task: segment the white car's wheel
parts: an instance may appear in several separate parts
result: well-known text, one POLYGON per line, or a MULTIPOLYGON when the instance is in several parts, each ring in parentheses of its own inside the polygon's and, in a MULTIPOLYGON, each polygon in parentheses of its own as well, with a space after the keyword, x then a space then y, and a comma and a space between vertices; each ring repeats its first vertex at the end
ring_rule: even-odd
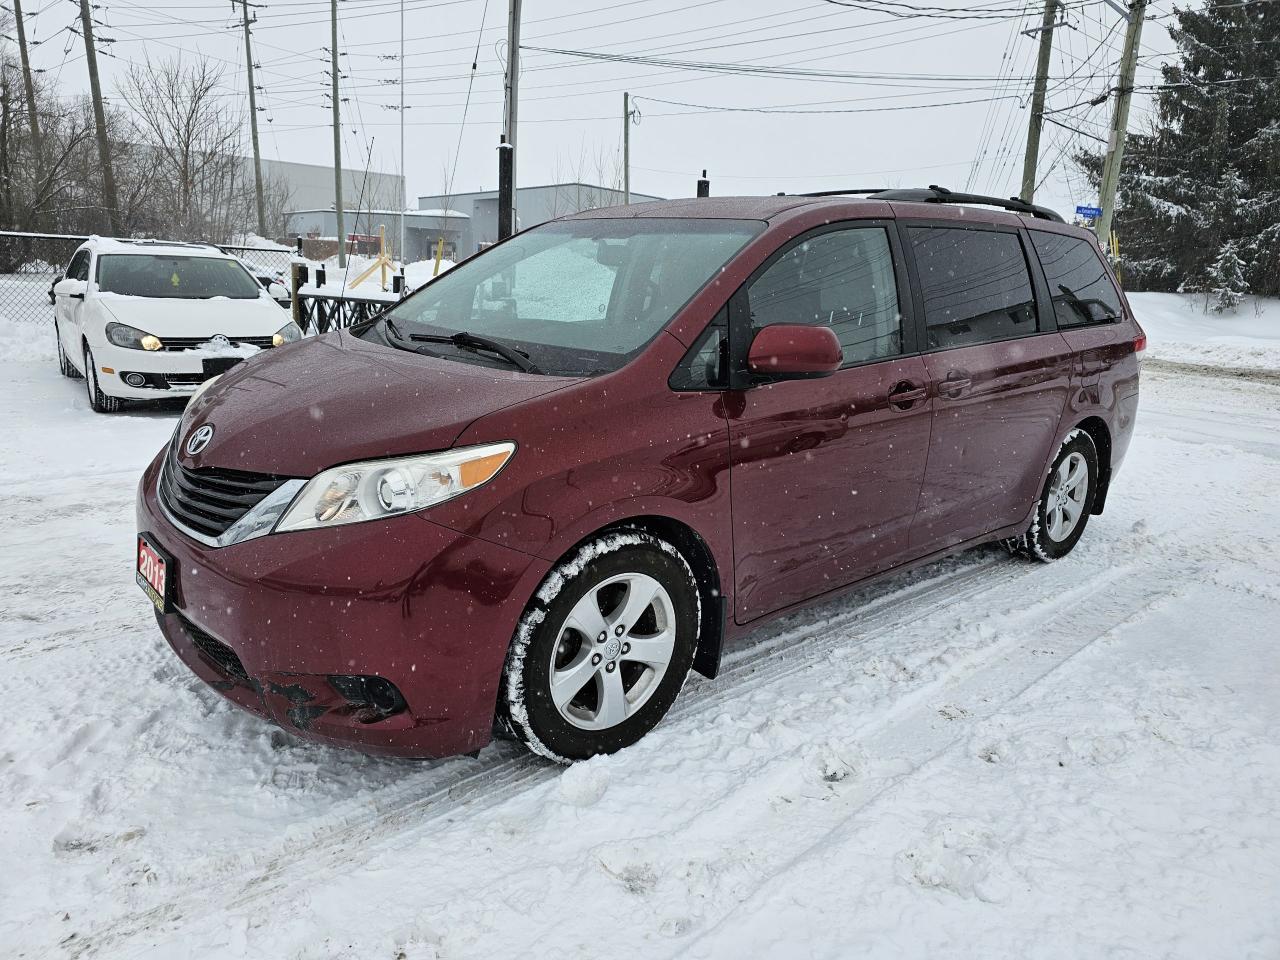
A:
POLYGON ((99 386, 96 368, 91 350, 86 343, 84 351, 84 363, 86 387, 91 408, 96 412, 103 413, 113 413, 118 411, 122 403, 121 399, 104 393, 99 386))

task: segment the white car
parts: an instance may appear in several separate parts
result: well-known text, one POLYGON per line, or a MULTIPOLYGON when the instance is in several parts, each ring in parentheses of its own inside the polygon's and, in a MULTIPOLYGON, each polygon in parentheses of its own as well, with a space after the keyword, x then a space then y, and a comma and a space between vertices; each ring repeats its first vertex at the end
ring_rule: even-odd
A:
POLYGON ((302 333, 273 298, 282 292, 263 288, 236 258, 210 245, 142 240, 119 240, 93 237, 76 250, 64 276, 52 288, 60 370, 66 377, 85 378, 92 408, 99 412, 115 412, 124 400, 150 400, 192 395, 205 382, 259 351, 300 339, 302 333))

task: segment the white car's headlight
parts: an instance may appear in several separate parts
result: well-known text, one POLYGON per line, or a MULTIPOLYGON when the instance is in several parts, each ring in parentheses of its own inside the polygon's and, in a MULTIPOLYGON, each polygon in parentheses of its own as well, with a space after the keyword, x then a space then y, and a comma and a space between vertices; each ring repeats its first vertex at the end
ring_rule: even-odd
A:
POLYGON ((307 482, 276 527, 275 532, 303 530, 367 521, 418 511, 443 502, 482 485, 498 473, 514 453, 515 443, 504 442, 458 449, 432 454, 355 463, 325 470, 307 482))
POLYGON ((139 349, 149 351, 157 351, 162 349, 163 345, 159 338, 146 332, 125 324, 110 321, 105 328, 105 333, 108 340, 116 346, 132 349, 139 349))

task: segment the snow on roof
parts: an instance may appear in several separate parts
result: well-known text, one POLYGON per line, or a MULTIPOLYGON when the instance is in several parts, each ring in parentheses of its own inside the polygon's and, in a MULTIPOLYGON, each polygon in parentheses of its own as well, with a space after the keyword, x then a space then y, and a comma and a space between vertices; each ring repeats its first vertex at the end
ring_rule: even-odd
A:
MULTIPOLYGON (((360 217, 377 216, 389 216, 394 217, 402 214, 408 218, 419 217, 440 217, 470 219, 470 215, 456 210, 446 209, 438 209, 424 210, 411 208, 403 211, 387 209, 374 209, 357 211, 350 209, 344 209, 344 216, 360 217)), ((312 208, 288 211, 286 215, 291 216, 312 213, 334 214, 334 208, 312 208)))
POLYGON ((219 258, 230 258, 229 254, 210 244, 148 239, 123 239, 91 235, 82 246, 93 249, 100 253, 150 255, 161 254, 219 258))

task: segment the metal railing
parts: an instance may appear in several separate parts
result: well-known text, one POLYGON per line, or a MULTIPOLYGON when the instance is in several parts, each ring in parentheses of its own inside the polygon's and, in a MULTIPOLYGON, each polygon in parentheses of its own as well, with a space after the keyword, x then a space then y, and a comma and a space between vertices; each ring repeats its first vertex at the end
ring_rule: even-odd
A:
POLYGON ((349 327, 375 317, 388 307, 395 304, 395 300, 364 299, 345 296, 338 297, 321 294, 298 293, 296 320, 306 333, 326 333, 332 330, 349 327))

